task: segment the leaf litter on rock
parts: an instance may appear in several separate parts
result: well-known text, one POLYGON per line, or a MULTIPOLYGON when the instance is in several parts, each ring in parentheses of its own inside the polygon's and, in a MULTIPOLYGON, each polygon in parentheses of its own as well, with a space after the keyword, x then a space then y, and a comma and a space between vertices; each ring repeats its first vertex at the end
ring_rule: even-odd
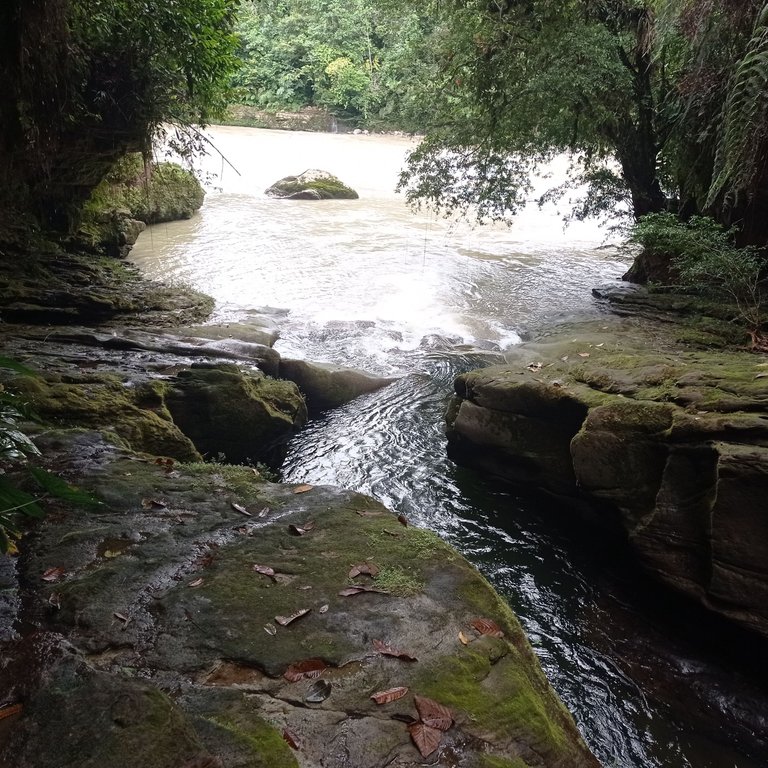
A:
POLYGON ((289 524, 288 528, 290 533, 297 536, 302 536, 314 529, 315 525, 314 521, 310 520, 300 525, 294 524, 289 524))
POLYGON ((416 662, 417 658, 411 654, 393 646, 387 644, 379 640, 375 639, 372 642, 374 649, 381 654, 401 659, 407 661, 416 662))
POLYGON ((275 581, 275 572, 273 568, 269 566, 257 564, 253 564, 252 568, 255 572, 268 577, 275 581))
POLYGON ((289 729, 284 729, 282 734, 283 738, 289 745, 293 749, 298 751, 301 748, 299 739, 295 733, 289 729))
POLYGON ((311 611, 311 608, 305 608, 299 610, 288 616, 284 616, 280 615, 274 617, 275 621, 282 626, 287 626, 296 620, 303 617, 311 611))
POLYGON ((380 691, 373 694, 369 697, 377 704, 382 705, 401 699, 407 694, 409 689, 407 687, 399 686, 384 691, 380 691))
POLYGON ((65 575, 66 571, 63 567, 52 567, 45 570, 41 576, 42 580, 49 583, 54 582, 58 580, 65 575))
POLYGON ((303 484, 295 487, 293 490, 293 494, 300 494, 305 493, 312 490, 314 486, 307 484, 303 484))
POLYGON ((231 502, 232 509, 244 515, 251 517, 253 515, 245 507, 235 502, 231 502))
POLYGON ((290 665, 283 674, 283 677, 290 682, 297 682, 303 679, 313 679, 317 678, 326 670, 328 665, 321 659, 317 658, 309 658, 290 665))
POLYGON ((348 575, 349 578, 354 578, 360 575, 366 575, 374 577, 379 573, 379 568, 373 563, 366 562, 353 565, 348 575))
POLYGON ((424 696, 414 695, 414 703, 420 718, 421 722, 430 727, 443 731, 447 731, 452 726, 453 722, 452 714, 448 708, 441 704, 424 696))
POLYGON ((305 695, 304 700, 309 703, 320 703, 324 701, 330 696, 332 688, 332 684, 328 681, 321 679, 317 679, 310 687, 305 695))
POLYGON ((273 624, 269 623, 264 626, 264 628, 265 632, 269 635, 274 637, 277 633, 277 629, 273 624))
POLYGON ((409 732, 414 743, 418 749, 422 757, 426 758, 436 751, 440 744, 442 737, 442 731, 419 722, 408 725, 409 732))
POLYGON ((487 635, 499 638, 503 638, 504 634, 500 627, 492 620, 484 618, 480 618, 472 621, 471 626, 482 635, 487 635))
POLYGON ((373 587, 361 585, 354 585, 341 590, 338 594, 339 596, 346 597, 358 595, 364 593, 369 593, 390 594, 388 591, 373 587))

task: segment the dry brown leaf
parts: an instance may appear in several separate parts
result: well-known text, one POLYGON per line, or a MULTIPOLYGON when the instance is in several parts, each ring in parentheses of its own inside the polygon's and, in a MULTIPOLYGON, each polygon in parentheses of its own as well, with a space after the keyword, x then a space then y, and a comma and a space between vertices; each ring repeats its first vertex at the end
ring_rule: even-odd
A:
POLYGON ((312 490, 314 486, 307 484, 297 485, 293 490, 293 494, 298 494, 305 493, 312 490))
POLYGON ((269 623, 264 626, 264 628, 265 632, 271 636, 272 636, 276 635, 277 631, 277 629, 273 624, 269 623))
POLYGON ((198 578, 188 584, 187 586, 191 588, 195 588, 198 587, 203 584, 204 579, 202 578, 198 578))
POLYGON ((397 687, 372 694, 370 697, 375 703, 380 705, 392 702, 402 698, 407 694, 409 689, 406 687, 397 687))
POLYGON ((255 564, 251 567, 258 573, 269 577, 274 580, 275 572, 273 568, 269 566, 264 565, 255 564))
POLYGON ((374 639, 372 642, 374 649, 383 655, 391 656, 397 658, 408 661, 417 661, 417 658, 406 652, 393 646, 386 644, 379 640, 374 639))
POLYGON ((121 613, 117 612, 113 612, 113 616, 119 620, 127 624, 130 620, 128 617, 121 613))
POLYGON ((328 666, 322 659, 316 658, 311 658, 293 664, 288 667, 282 676, 290 682, 297 682, 303 679, 315 679, 319 677, 328 666))
POLYGON ((379 567, 372 563, 360 563, 353 566, 348 574, 349 578, 354 578, 360 575, 366 575, 374 577, 379 573, 379 567))
POLYGON ((399 523, 405 527, 408 527, 408 521, 406 517, 402 514, 400 514, 397 519, 399 523))
POLYGON ((360 585, 353 585, 342 590, 337 594, 344 597, 353 596, 366 592, 370 592, 384 594, 390 594, 386 590, 360 585))
POLYGON ((442 732, 436 729, 419 722, 407 726, 414 743, 423 757, 426 758, 437 750, 440 744, 442 737, 442 732))
POLYGON ((283 738, 289 745, 292 749, 296 750, 300 750, 300 743, 298 738, 295 733, 290 730, 286 728, 283 732, 283 738))
POLYGON ((460 630, 458 637, 458 638, 463 645, 467 645, 470 643, 470 639, 461 631, 460 630))
POLYGON ((275 616, 275 621, 282 626, 286 626, 298 619, 304 616, 310 612, 312 608, 304 608, 306 609, 301 609, 288 616, 275 616))
POLYGON ((768 378, 768 373, 760 373, 756 375, 755 378, 756 379, 768 378))
POLYGON ((319 608, 318 613, 322 614, 326 613, 329 609, 329 605, 328 604, 324 604, 319 608))
POLYGON ((578 353, 578 355, 583 358, 586 358, 590 357, 590 353, 586 352, 582 352, 578 353))
POLYGON ((292 535, 302 536, 314 529, 315 525, 314 521, 311 520, 301 525, 289 524, 288 528, 290 533, 294 534, 292 535))
POLYGON ((21 713, 23 709, 23 705, 19 703, 0 708, 0 720, 10 717, 17 714, 21 713))
POLYGON ((414 695, 414 703, 419 715, 421 722, 430 727, 442 731, 446 731, 453 725, 453 718, 451 712, 446 707, 431 699, 417 695, 414 695))
POLYGON ((63 567, 52 567, 44 571, 41 577, 42 580, 46 582, 54 582, 61 578, 66 572, 63 567))
POLYGON ((476 619, 471 622, 471 626, 481 634, 500 638, 504 636, 504 634, 500 627, 493 621, 489 619, 481 618, 480 619, 476 619))
POLYGON ((236 511, 249 517, 253 515, 243 506, 235 502, 231 502, 231 507, 236 511))
POLYGON ((270 511, 271 511, 269 507, 265 507, 258 513, 258 517, 261 518, 265 517, 270 511))

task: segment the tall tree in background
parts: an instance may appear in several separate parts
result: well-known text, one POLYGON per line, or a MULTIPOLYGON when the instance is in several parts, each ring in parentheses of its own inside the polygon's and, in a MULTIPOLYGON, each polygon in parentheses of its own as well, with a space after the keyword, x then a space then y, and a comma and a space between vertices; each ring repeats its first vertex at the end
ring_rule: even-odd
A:
POLYGON ((238 0, 4 0, 0 7, 0 232, 6 241, 12 240, 15 223, 27 228, 35 221, 46 231, 67 232, 75 225, 81 204, 118 157, 127 151, 148 149, 154 130, 166 122, 203 123, 226 102, 225 94, 235 62, 236 41, 232 31, 238 0))

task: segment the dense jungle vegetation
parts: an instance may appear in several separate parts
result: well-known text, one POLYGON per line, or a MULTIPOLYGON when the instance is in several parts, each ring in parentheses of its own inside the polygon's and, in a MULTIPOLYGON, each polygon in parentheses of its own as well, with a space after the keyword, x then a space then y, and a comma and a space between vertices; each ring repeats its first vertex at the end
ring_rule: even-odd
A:
POLYGON ((640 282, 684 279, 715 284, 737 264, 749 267, 745 278, 752 289, 759 281, 768 230, 768 4, 761 0, 460 0, 419 4, 360 0, 8 0, 0 10, 0 219, 4 242, 27 237, 32 223, 49 232, 71 233, 91 190, 126 151, 147 150, 157 130, 174 126, 185 147, 195 143, 195 125, 209 122, 233 99, 275 110, 317 106, 371 128, 398 128, 425 134, 400 182, 408 199, 446 212, 471 210, 482 219, 509 220, 528 196, 531 172, 556 154, 568 153, 573 161, 569 182, 549 197, 588 190, 571 208, 575 218, 629 210, 635 220, 650 216, 634 236, 645 248, 628 276, 640 282), (706 259, 707 271, 688 269, 683 261, 706 259), (702 215, 723 229, 699 225, 702 215))

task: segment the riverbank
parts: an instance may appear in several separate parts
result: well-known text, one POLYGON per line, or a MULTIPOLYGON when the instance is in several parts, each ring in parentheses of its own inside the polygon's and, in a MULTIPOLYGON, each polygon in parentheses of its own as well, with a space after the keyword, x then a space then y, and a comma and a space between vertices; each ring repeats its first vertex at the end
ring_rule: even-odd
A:
MULTIPOLYGON (((150 765, 160 767, 233 765, 370 766, 422 764, 420 753, 479 766, 598 766, 548 683, 514 616, 472 566, 433 535, 412 527, 369 498, 332 488, 270 483, 261 468, 201 462, 202 453, 245 461, 275 461, 275 451, 307 418, 297 385, 263 374, 279 375, 282 359, 270 346, 277 334, 255 317, 249 327, 171 326, 203 319, 207 305, 196 292, 149 284, 127 265, 61 254, 38 272, 35 293, 31 280, 18 282, 17 265, 5 265, 3 354, 31 370, 3 371, 3 387, 43 421, 25 427, 42 454, 30 462, 80 489, 77 496, 42 494, 46 516, 20 540, 18 558, 3 560, 0 621, 4 659, 0 766, 150 765)), ((292 362, 320 409, 388 381, 292 362)), ((6 462, 4 480, 34 494, 24 463, 6 462)))

